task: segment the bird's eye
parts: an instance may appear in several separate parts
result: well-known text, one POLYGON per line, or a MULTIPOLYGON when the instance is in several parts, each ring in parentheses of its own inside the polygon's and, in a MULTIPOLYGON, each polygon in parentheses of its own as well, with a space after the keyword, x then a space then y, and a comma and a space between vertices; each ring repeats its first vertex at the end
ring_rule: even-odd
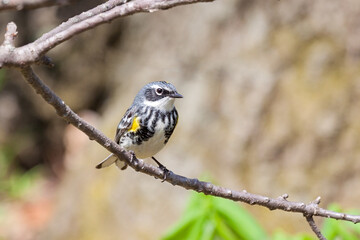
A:
POLYGON ((157 96, 158 95, 162 95, 163 91, 163 89, 161 88, 157 88, 156 91, 157 96))

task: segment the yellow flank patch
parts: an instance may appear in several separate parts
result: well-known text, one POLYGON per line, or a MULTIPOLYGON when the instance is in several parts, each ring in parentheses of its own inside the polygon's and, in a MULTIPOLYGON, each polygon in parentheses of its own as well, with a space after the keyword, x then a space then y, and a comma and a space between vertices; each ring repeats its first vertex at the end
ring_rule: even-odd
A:
POLYGON ((134 117, 131 128, 130 127, 130 131, 134 131, 134 132, 138 130, 140 128, 139 119, 138 117, 134 117))

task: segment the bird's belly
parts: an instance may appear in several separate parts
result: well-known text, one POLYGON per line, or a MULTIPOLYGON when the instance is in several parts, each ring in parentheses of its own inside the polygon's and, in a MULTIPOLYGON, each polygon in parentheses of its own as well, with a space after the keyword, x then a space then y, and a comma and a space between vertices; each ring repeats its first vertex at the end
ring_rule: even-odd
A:
POLYGON ((134 151, 136 157, 142 159, 154 156, 157 153, 165 146, 165 134, 163 130, 159 130, 161 131, 156 131, 154 135, 146 141, 143 141, 140 145, 134 144, 133 145, 130 139, 123 141, 122 146, 124 149, 134 151))

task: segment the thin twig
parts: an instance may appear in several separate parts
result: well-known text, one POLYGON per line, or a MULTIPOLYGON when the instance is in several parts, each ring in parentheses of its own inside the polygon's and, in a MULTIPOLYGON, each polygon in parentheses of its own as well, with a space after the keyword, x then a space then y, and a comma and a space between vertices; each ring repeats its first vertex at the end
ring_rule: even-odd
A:
POLYGON ((13 49, 15 48, 14 43, 16 37, 18 33, 17 31, 17 27, 15 23, 11 22, 7 25, 6 31, 4 37, 4 41, 2 45, 3 46, 8 48, 13 49))
POLYGON ((327 240, 323 235, 320 230, 315 223, 312 215, 307 215, 309 216, 305 216, 305 217, 311 228, 314 233, 315 233, 319 240, 327 240))

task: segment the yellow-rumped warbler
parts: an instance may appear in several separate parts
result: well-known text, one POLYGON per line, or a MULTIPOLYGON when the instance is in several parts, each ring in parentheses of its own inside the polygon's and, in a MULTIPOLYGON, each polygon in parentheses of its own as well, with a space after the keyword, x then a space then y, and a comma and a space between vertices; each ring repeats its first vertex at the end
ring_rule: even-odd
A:
MULTIPOLYGON (((120 122, 116 131, 115 142, 125 149, 134 152, 136 157, 141 158, 141 159, 151 157, 164 171, 167 170, 164 166, 157 161, 153 156, 165 146, 173 132, 177 123, 178 118, 178 114, 174 104, 175 98, 182 98, 182 95, 178 93, 173 85, 164 81, 150 82, 142 88, 136 96, 131 106, 126 112, 120 122)), ((114 163, 122 170, 126 169, 127 165, 125 162, 119 160, 114 154, 111 154, 96 166, 98 169, 109 166, 114 163)))

